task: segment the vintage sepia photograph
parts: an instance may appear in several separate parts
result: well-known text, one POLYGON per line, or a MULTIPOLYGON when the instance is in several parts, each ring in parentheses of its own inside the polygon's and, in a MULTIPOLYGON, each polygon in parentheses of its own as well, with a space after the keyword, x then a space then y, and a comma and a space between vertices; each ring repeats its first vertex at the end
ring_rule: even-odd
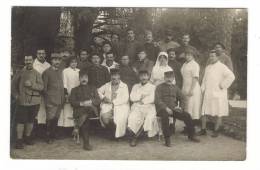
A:
POLYGON ((10 134, 10 159, 92 160, 129 160, 190 161, 245 161, 247 153, 247 78, 248 32, 248 8, 198 8, 164 7, 111 7, 11 6, 11 41, 10 134))

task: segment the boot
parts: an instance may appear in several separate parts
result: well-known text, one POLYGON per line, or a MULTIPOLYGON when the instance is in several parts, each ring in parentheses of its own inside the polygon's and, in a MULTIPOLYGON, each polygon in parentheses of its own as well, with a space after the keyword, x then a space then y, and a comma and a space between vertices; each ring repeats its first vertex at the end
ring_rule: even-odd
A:
POLYGON ((165 146, 170 147, 171 147, 171 141, 170 137, 165 137, 165 146))
POLYGON ((214 138, 215 138, 219 136, 219 131, 218 130, 214 130, 212 135, 210 136, 214 138))
POLYGON ((135 147, 137 144, 137 138, 136 137, 132 137, 131 142, 130 140, 130 145, 131 147, 135 147))
POLYGON ((52 144, 54 141, 52 133, 53 129, 52 130, 53 126, 53 121, 52 120, 48 120, 46 124, 46 141, 48 144, 52 144))
POLYGON ((21 139, 17 139, 16 142, 15 148, 18 149, 24 149, 23 140, 21 139))
POLYGON ((84 140, 83 145, 83 149, 88 151, 92 150, 92 146, 90 145, 89 140, 82 139, 84 140))
POLYGON ((25 144, 30 145, 34 145, 34 143, 31 136, 26 136, 24 140, 25 144))
POLYGON ((198 133, 199 136, 206 136, 207 134, 207 133, 206 129, 201 129, 198 133))

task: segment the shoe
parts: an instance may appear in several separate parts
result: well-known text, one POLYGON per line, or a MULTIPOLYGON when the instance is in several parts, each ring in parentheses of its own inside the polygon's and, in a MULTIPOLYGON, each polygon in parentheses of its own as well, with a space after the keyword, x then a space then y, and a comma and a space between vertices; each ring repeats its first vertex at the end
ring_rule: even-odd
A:
POLYGON ((193 137, 189 137, 189 140, 192 142, 199 143, 201 141, 199 139, 194 136, 193 137))
POLYGON ((54 138, 53 138, 49 136, 47 136, 46 143, 48 144, 52 144, 54 142, 54 138))
POLYGON ((207 134, 207 133, 206 129, 202 129, 198 132, 198 136, 206 136, 207 134))
POLYGON ((90 151, 94 148, 89 144, 84 144, 83 147, 84 150, 90 151))
POLYGON ((215 138, 219 136, 219 132, 217 131, 213 131, 213 135, 212 133, 211 137, 215 138))
POLYGON ((15 148, 18 149, 24 149, 23 140, 21 139, 17 139, 16 142, 15 148))
POLYGON ((28 145, 34 145, 34 143, 31 136, 26 136, 24 140, 24 143, 28 145))
POLYGON ((133 147, 135 147, 137 144, 137 139, 136 138, 132 138, 130 142, 130 146, 133 147))
POLYGON ((168 138, 165 138, 165 146, 170 147, 171 147, 171 142, 170 137, 166 137, 168 138))

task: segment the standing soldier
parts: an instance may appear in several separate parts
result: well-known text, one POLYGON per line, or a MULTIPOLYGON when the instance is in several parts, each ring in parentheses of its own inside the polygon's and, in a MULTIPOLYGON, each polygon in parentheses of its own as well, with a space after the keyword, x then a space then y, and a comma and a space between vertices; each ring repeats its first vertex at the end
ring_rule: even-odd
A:
POLYGON ((55 133, 57 132, 57 124, 64 101, 64 91, 63 78, 62 71, 60 68, 61 58, 60 54, 56 53, 52 53, 51 56, 51 62, 52 66, 45 71, 44 72, 42 78, 43 76, 44 88, 44 95, 46 108, 47 124, 47 143, 52 144, 55 137, 55 133))
POLYGON ((180 47, 179 43, 178 43, 174 41, 173 42, 173 38, 172 31, 169 29, 168 28, 165 32, 165 39, 158 42, 158 44, 161 52, 162 51, 167 52, 167 50, 171 48, 175 49, 179 47, 180 47))
POLYGON ((145 41, 144 46, 145 50, 147 53, 147 57, 154 62, 156 62, 157 57, 160 51, 159 47, 155 45, 155 42, 153 40, 153 36, 152 31, 148 30, 146 31, 145 32, 145 41))
POLYGON ((12 94, 17 101, 16 116, 17 127, 16 128, 17 132, 16 149, 22 149, 24 148, 23 143, 24 142, 28 145, 33 145, 33 142, 31 138, 31 132, 33 128, 33 123, 39 109, 39 107, 41 100, 40 93, 43 89, 43 82, 40 73, 39 73, 34 69, 33 68, 33 57, 31 56, 25 56, 25 66, 14 78, 12 82, 12 94), (25 137, 23 142, 23 137, 25 131, 25 137))

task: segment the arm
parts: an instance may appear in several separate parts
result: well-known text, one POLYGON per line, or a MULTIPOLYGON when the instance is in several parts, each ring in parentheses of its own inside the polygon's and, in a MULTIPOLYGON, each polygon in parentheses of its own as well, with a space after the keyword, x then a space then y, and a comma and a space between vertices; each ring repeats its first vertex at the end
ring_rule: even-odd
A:
POLYGON ((94 95, 92 99, 91 100, 93 105, 97 106, 100 105, 101 101, 99 95, 97 91, 98 90, 93 88, 94 92, 94 95))
POLYGON ((220 83, 220 87, 221 89, 225 89, 229 88, 235 79, 235 77, 233 73, 230 69, 225 66, 223 68, 223 74, 224 78, 222 82, 220 83))
POLYGON ((97 91, 100 99, 103 100, 105 97, 105 92, 106 84, 104 84, 104 85, 100 87, 97 91))
POLYGON ((44 88, 44 84, 41 76, 40 73, 39 73, 36 71, 35 70, 36 76, 36 81, 32 83, 32 86, 30 88, 33 90, 38 91, 42 91, 44 88))
POLYGON ((184 96, 179 88, 176 86, 177 102, 178 100, 179 102, 180 106, 183 110, 185 107, 185 100, 184 96))
POLYGON ((228 55, 226 61, 226 63, 228 68, 233 72, 233 64, 231 59, 228 55))
POLYGON ((129 99, 129 94, 128 87, 126 86, 120 90, 120 93, 118 89, 119 94, 118 92, 117 96, 113 101, 113 103, 115 106, 124 104, 128 103, 129 99))
POLYGON ((199 70, 200 72, 199 66, 197 63, 194 68, 192 70, 192 82, 191 87, 189 93, 190 96, 194 95, 193 94, 194 89, 197 83, 198 83, 199 75, 199 70))
POLYGON ((76 90, 74 87, 71 91, 71 93, 69 97, 69 102, 71 103, 72 107, 79 107, 80 106, 80 102, 82 101, 77 100, 76 90))
POLYGON ((105 70, 105 78, 106 82, 109 82, 110 80, 110 76, 109 72, 107 68, 103 69, 105 70))
POLYGON ((44 88, 43 89, 43 94, 46 95, 47 94, 48 86, 48 75, 47 70, 43 72, 42 76, 44 88))
POLYGON ((130 100, 133 102, 137 102, 141 100, 141 95, 139 91, 138 90, 138 86, 137 88, 138 84, 137 84, 133 86, 130 96, 130 100))
POLYGON ((167 105, 163 102, 161 94, 161 90, 160 86, 157 86, 155 90, 155 103, 158 108, 158 110, 163 110, 167 108, 167 105))
POLYGON ((155 95, 155 86, 152 86, 150 92, 149 90, 149 95, 148 96, 144 96, 146 97, 142 99, 143 104, 153 104, 154 103, 155 95))
POLYGON ((17 97, 19 94, 19 83, 21 75, 20 71, 19 73, 18 73, 14 76, 12 81, 11 84, 11 95, 16 98, 17 98, 17 97))

